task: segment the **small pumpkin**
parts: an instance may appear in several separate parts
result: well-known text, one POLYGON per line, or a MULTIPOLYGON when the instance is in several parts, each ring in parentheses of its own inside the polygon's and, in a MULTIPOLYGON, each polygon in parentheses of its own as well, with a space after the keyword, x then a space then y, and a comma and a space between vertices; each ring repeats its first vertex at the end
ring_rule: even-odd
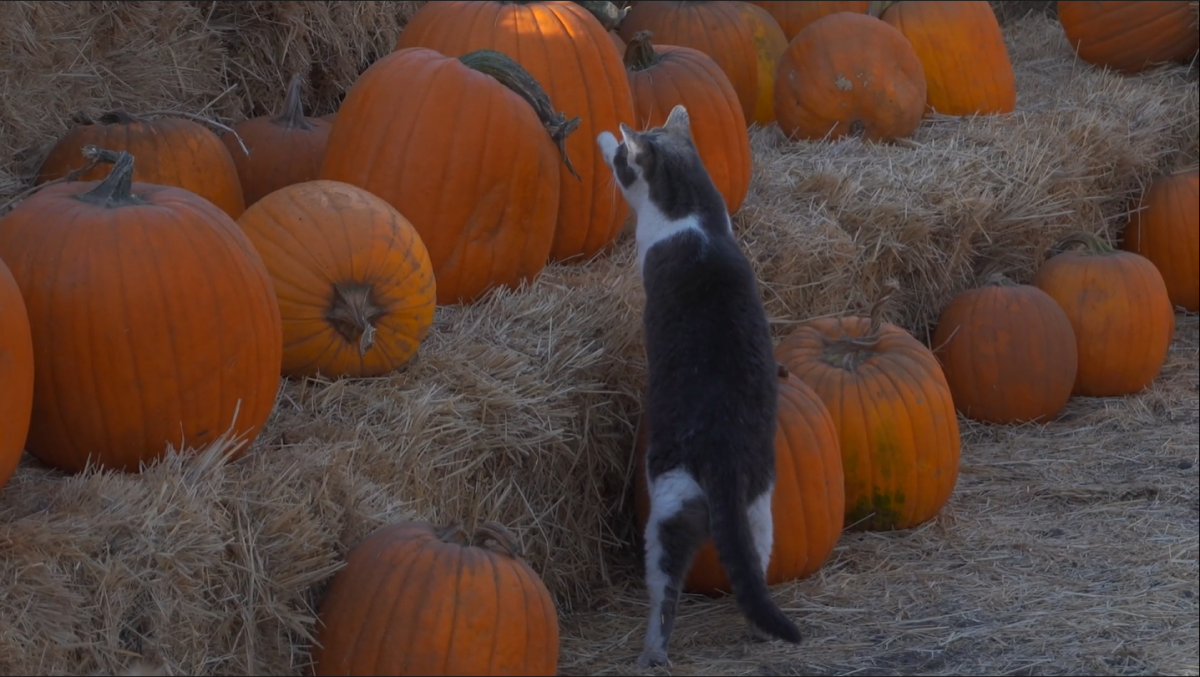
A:
POLYGON ((1123 249, 1147 257, 1158 269, 1163 277, 1172 304, 1193 312, 1200 310, 1200 171, 1193 169, 1156 178, 1150 185, 1131 214, 1130 219, 1124 230, 1123 249))
POLYGON ((248 119, 234 125, 233 129, 245 145, 245 151, 232 133, 221 136, 234 161, 242 187, 246 205, 250 206, 277 189, 318 178, 332 122, 319 118, 309 118, 304 115, 301 94, 303 78, 296 74, 288 85, 282 110, 277 116, 266 115, 248 119))
POLYGON ((755 123, 762 126, 768 125, 775 121, 774 104, 774 88, 779 61, 789 42, 776 20, 764 9, 748 2, 739 2, 737 5, 748 25, 754 37, 758 68, 756 105, 752 117, 747 119, 746 123, 755 123))
POLYGON ((398 50, 373 63, 357 80, 342 103, 325 158, 321 178, 356 185, 387 201, 413 224, 427 248, 435 276, 438 304, 470 303, 495 286, 515 286, 534 277, 543 269, 552 248, 559 201, 560 159, 554 147, 572 127, 563 119, 550 117, 550 105, 537 83, 515 61, 497 52, 482 50, 455 59, 423 47, 398 50))
MULTIPOLYGON (((395 48, 425 47, 455 58, 477 50, 494 50, 512 58, 540 84, 555 111, 562 110, 567 119, 579 118, 578 130, 565 139, 565 151, 572 165, 559 164, 561 198, 558 202, 557 224, 550 252, 550 260, 582 262, 611 247, 620 233, 629 213, 628 204, 614 195, 611 170, 606 165, 595 139, 603 131, 616 132, 620 123, 634 125, 632 101, 620 56, 613 49, 604 24, 594 15, 605 2, 580 3, 561 1, 531 1, 527 2, 446 0, 425 3, 412 17, 398 38, 395 48)), ((489 167, 498 172, 508 172, 507 159, 501 155, 489 167)), ((413 214, 399 210, 419 225, 413 214)), ((477 150, 467 157, 478 157, 477 150)))
POLYGON ((1014 109, 1016 98, 1015 77, 1000 27, 991 5, 985 0, 903 0, 888 3, 881 17, 883 21, 895 27, 909 40, 922 64, 927 86, 927 106, 936 113, 955 116, 1007 113, 1014 109))
POLYGON ((789 43, 804 28, 811 23, 825 16, 839 12, 850 12, 865 14, 870 4, 869 0, 807 0, 799 2, 795 0, 752 0, 749 4, 763 8, 775 18, 789 43))
POLYGON ((847 529, 891 530, 916 526, 936 516, 950 498, 957 481, 961 444, 957 419, 949 386, 934 354, 905 330, 881 320, 881 303, 875 306, 870 317, 821 318, 798 326, 777 345, 775 358, 816 392, 827 407, 837 429, 843 464, 847 529))
POLYGON ((650 32, 645 30, 635 35, 627 47, 625 59, 639 130, 663 125, 674 106, 683 105, 689 112, 691 134, 698 153, 731 214, 739 209, 749 189, 752 161, 748 135, 740 104, 729 80, 717 64, 704 53, 685 47, 652 44, 650 32))
POLYGON ((34 375, 33 350, 30 326, 26 309, 20 290, 8 267, 0 259, 0 489, 11 478, 20 460, 29 428, 33 403, 34 375))
POLYGON ((1034 284, 1055 299, 1070 320, 1077 342, 1079 363, 1072 394, 1086 396, 1120 396, 1137 392, 1150 385, 1164 364, 1174 331, 1174 314, 1163 278, 1152 262, 1137 254, 1114 249, 1097 236, 1089 233, 1076 233, 1060 241, 1054 248, 1058 253, 1041 265, 1034 278, 1034 284), (1066 249, 1081 244, 1083 249, 1066 249))
POLYGON ((432 324, 435 307, 435 283, 428 252, 413 226, 388 203, 364 190, 341 182, 319 180, 294 184, 275 191, 249 207, 238 222, 263 259, 274 285, 282 320, 283 342, 282 372, 286 377, 322 374, 330 378, 378 376, 396 369, 412 359, 432 324))
POLYGON ((1060 412, 1070 397, 1078 366, 1077 344, 1070 321, 1055 300, 1035 286, 1016 284, 1004 276, 996 276, 983 286, 956 295, 941 313, 932 340, 958 411, 969 418, 999 424, 1045 420, 1060 412))
POLYGON ((876 141, 906 137, 916 130, 924 114, 927 91, 923 67, 911 43, 895 28, 876 18, 856 13, 842 12, 823 17, 808 25, 792 40, 780 61, 775 91, 775 113, 781 130, 791 138, 815 140, 853 135, 876 141))
POLYGON ((744 121, 754 120, 759 98, 759 55, 754 32, 740 9, 741 2, 680 0, 639 3, 631 9, 618 30, 628 44, 636 33, 649 30, 658 44, 688 47, 703 52, 715 61, 729 79, 741 105, 744 121))
POLYGON ((554 602, 538 575, 520 557, 515 539, 500 524, 484 523, 469 540, 459 525, 438 528, 427 522, 410 521, 379 527, 348 552, 345 565, 333 578, 321 601, 313 655, 315 675, 556 675, 559 646, 559 629, 554 602))
MULTIPOLYGON (((781 369, 778 400, 779 408, 775 446, 776 482, 772 496, 773 546, 766 577, 768 585, 801 579, 815 573, 829 558, 842 532, 845 504, 842 464, 836 429, 827 409, 815 392, 796 377, 781 369)), ((684 583, 685 590, 711 595, 731 592, 731 583, 719 560, 712 540, 708 539, 695 556, 684 583)), ((644 412, 640 421, 635 451, 635 506, 640 534, 643 530, 650 510, 645 473, 645 458, 647 439, 646 418, 644 412)))
POLYGON ((36 363, 33 408, 26 449, 37 458, 67 472, 82 471, 90 459, 101 467, 132 471, 166 453, 168 446, 198 449, 231 432, 235 439, 229 457, 240 456, 265 423, 273 407, 279 385, 282 343, 279 310, 267 270, 251 243, 228 215, 195 193, 171 186, 134 182, 134 159, 131 154, 90 148, 93 157, 116 164, 102 182, 66 182, 44 187, 0 220, 0 257, 10 268, 26 303, 36 363))
MULTIPOLYGON (((85 118, 54 145, 40 167, 38 184, 66 177, 70 171, 86 166, 85 158, 80 153, 80 147, 89 146, 128 152, 138 159, 134 181, 183 188, 213 203, 233 219, 239 218, 245 207, 244 196, 235 163, 224 143, 212 131, 198 123, 181 117, 167 116, 148 121, 122 109, 101 114, 96 120, 85 118)), ((103 166, 94 166, 76 178, 80 181, 102 180, 109 173, 103 166)))
POLYGON ((1089 63, 1127 73, 1133 73, 1161 63, 1189 61, 1200 46, 1200 34, 1196 29, 1194 4, 1184 0, 1118 0, 1108 1, 1058 0, 1057 15, 1067 40, 1081 59, 1089 63))

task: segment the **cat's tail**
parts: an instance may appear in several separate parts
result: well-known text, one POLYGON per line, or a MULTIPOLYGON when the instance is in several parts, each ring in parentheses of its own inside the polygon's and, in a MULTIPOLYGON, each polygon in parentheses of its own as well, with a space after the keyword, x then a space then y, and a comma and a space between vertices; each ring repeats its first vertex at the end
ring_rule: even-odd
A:
POLYGON ((797 626, 783 612, 771 597, 757 553, 745 502, 736 489, 734 482, 721 482, 711 489, 708 496, 711 534, 721 563, 729 577, 737 603, 743 615, 762 631, 779 639, 798 644, 801 640, 801 634, 797 626))

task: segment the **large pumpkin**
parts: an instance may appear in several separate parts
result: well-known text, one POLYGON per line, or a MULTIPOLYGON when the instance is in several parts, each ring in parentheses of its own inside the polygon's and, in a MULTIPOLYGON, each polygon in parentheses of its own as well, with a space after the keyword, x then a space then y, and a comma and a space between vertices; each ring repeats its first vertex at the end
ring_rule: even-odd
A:
POLYGON ((911 43, 898 30, 876 18, 856 13, 842 12, 826 16, 808 25, 792 40, 780 61, 775 91, 775 113, 781 130, 791 138, 815 140, 853 135, 872 140, 890 140, 911 135, 926 111, 926 82, 922 65, 911 43))
MULTIPOLYGON (((580 121, 577 131, 565 140, 565 151, 574 169, 559 164, 561 190, 554 241, 550 251, 551 259, 583 261, 610 246, 620 233, 629 213, 627 204, 620 197, 595 140, 602 131, 616 132, 620 123, 634 125, 632 101, 621 60, 602 24, 580 4, 565 1, 515 2, 450 0, 423 4, 402 31, 395 48, 424 47, 455 57, 480 49, 496 50, 514 59, 542 86, 554 109, 580 121)), ((488 167, 497 172, 508 172, 507 158, 499 156, 488 167)), ((414 216, 401 209, 415 223, 414 216)))
POLYGON ((635 34, 627 47, 625 58, 638 128, 643 130, 663 125, 674 106, 683 105, 689 112, 691 134, 698 153, 731 214, 739 209, 749 189, 752 164, 748 133, 737 96, 724 73, 714 61, 702 52, 684 47, 652 44, 649 31, 635 34))
POLYGON ((718 1, 673 0, 640 3, 632 8, 619 27, 620 34, 628 43, 637 32, 651 31, 656 43, 693 48, 706 54, 725 72, 737 94, 746 122, 754 119, 758 100, 759 54, 752 29, 739 8, 740 2, 718 1))
POLYGON ((266 195, 285 186, 318 179, 332 122, 320 118, 311 118, 304 115, 301 93, 304 78, 298 75, 289 82, 281 112, 276 115, 266 115, 248 119, 234 125, 233 129, 245 145, 245 151, 233 134, 225 133, 222 137, 236 165, 247 208, 266 195))
POLYGON ((7 266, 0 259, 0 489, 4 486, 15 471, 23 451, 31 417, 34 382, 33 350, 29 321, 20 290, 7 266))
MULTIPOLYGON (((815 572, 828 560, 842 532, 845 504, 842 464, 836 429, 827 409, 813 390, 784 369, 779 386, 778 426, 775 441, 776 481, 772 497, 773 545, 766 577, 768 586, 803 578, 815 572)), ((684 584, 688 591, 712 595, 731 592, 731 584, 710 537, 700 549, 690 568, 684 584)), ((635 453, 635 505, 639 533, 643 530, 650 510, 645 471, 645 457, 648 435, 644 412, 639 424, 635 453)))
POLYGON ((804 28, 811 23, 825 16, 839 12, 852 12, 865 14, 870 4, 869 0, 775 0, 755 1, 748 3, 763 8, 775 18, 789 43, 804 28))
POLYGON ((389 204, 365 190, 339 182, 320 180, 295 184, 273 192, 247 209, 238 222, 262 257, 274 283, 282 319, 283 339, 282 374, 292 376, 312 375, 365 377, 384 374, 406 363, 414 355, 432 323, 435 306, 435 283, 428 252, 413 226, 389 204))
POLYGON ((903 0, 889 3, 881 18, 901 32, 913 46, 922 64, 927 86, 927 105, 936 113, 959 116, 1012 112, 1016 102, 1015 78, 1001 30, 991 5, 985 0, 903 0))
POLYGON ((1133 211, 1124 231, 1123 249, 1147 257, 1162 274, 1172 304, 1193 312, 1200 310, 1200 171, 1192 170, 1159 177, 1152 182, 1133 211))
POLYGON ((1126 0, 1106 1, 1058 0, 1057 15, 1068 42, 1082 59, 1092 64, 1130 73, 1164 62, 1187 62, 1200 45, 1200 34, 1196 29, 1194 3, 1191 9, 1188 0, 1126 0))
POLYGON ((29 317, 36 364, 33 409, 26 450, 40 459, 65 471, 81 471, 90 459, 103 467, 132 471, 167 452, 167 446, 201 448, 229 432, 239 441, 230 452, 240 456, 264 424, 274 404, 279 382, 282 346, 279 311, 268 273, 259 255, 234 221, 210 202, 177 187, 133 182, 133 156, 96 150, 95 156, 117 163, 103 182, 67 182, 44 187, 0 220, 0 258, 8 264, 24 298, 29 317))
POLYGON ((1115 250, 1094 235, 1082 233, 1065 238, 1055 249, 1081 244, 1084 249, 1066 249, 1043 263, 1035 275, 1033 283, 1054 298, 1063 309, 1071 323, 1077 340, 1079 362, 1073 393, 1085 396, 1120 396, 1140 391, 1151 383, 1164 364, 1174 331, 1174 314, 1163 278, 1153 263, 1138 254, 1115 250))
POLYGON ((436 281, 438 304, 471 302, 495 286, 515 286, 536 276, 544 267, 553 241, 560 197, 559 167, 563 164, 545 127, 525 96, 546 98, 515 62, 496 52, 478 52, 456 59, 425 48, 408 48, 391 53, 370 66, 353 85, 341 105, 331 136, 321 178, 353 184, 383 198, 413 224, 428 250, 436 281))
MULTIPOLYGON (((85 120, 62 137, 53 147, 40 168, 38 183, 66 177, 70 171, 87 166, 79 148, 89 145, 129 153, 138 159, 133 181, 179 187, 209 200, 236 220, 245 209, 244 196, 235 163, 224 143, 206 127, 185 118, 169 116, 147 121, 121 109, 100 115, 95 121, 85 120)), ((80 181, 102 180, 108 173, 104 166, 95 166, 75 178, 80 181)))
POLYGON ((984 286, 965 291, 954 297, 942 312, 932 337, 932 343, 939 358, 956 407, 963 415, 976 420, 1002 424, 1027 421, 1041 421, 1057 414, 1069 399, 1074 384, 1078 363, 1076 339, 1070 321, 1053 298, 1033 285, 1018 285, 1003 277, 996 277, 984 286))
POLYGON ((349 551, 345 567, 336 574, 321 600, 314 652, 314 675, 555 675, 559 650, 559 631, 554 603, 538 575, 519 557, 514 539, 501 526, 489 522, 476 531, 469 543, 460 527, 437 528, 427 522, 405 522, 380 527, 349 551))
POLYGON ((775 121, 774 104, 774 88, 779 61, 788 44, 788 40, 776 20, 764 9, 748 2, 737 2, 737 6, 750 29, 754 39, 757 58, 757 95, 753 116, 745 121, 765 126, 775 121))
POLYGON ((800 325, 777 345, 776 359, 816 391, 828 409, 838 431, 845 481, 846 528, 882 530, 911 528, 932 518, 944 507, 957 482, 961 442, 952 396, 939 364, 930 350, 901 328, 878 320, 861 317, 823 318, 800 325))

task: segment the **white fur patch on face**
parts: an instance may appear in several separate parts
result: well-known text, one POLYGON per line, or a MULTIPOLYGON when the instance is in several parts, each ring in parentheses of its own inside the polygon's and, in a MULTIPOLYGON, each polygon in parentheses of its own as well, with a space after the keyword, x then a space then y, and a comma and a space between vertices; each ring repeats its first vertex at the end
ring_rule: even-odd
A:
POLYGON ((603 158, 608 166, 612 168, 613 159, 619 146, 619 143, 614 135, 608 131, 604 131, 599 134, 597 138, 597 142, 601 150, 603 158))

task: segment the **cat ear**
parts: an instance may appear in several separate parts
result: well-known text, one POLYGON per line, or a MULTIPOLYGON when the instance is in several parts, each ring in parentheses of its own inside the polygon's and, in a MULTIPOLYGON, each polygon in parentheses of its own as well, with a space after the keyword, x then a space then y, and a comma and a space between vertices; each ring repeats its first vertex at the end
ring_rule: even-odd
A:
POLYGON ((622 137, 622 142, 626 147, 626 151, 630 158, 637 155, 642 149, 642 145, 637 133, 623 123, 619 123, 619 127, 622 137))
POLYGON ((683 105, 676 105, 673 108, 663 126, 666 130, 686 138, 690 138, 690 122, 688 113, 686 109, 683 105))

